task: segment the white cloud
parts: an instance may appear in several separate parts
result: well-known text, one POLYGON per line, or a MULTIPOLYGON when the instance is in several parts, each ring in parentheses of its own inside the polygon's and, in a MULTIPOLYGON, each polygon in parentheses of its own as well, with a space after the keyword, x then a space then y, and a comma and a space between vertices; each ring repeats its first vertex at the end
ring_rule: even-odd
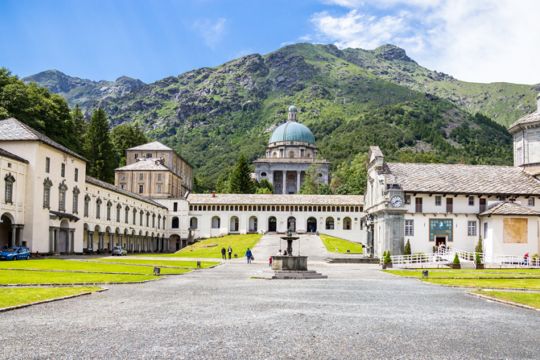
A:
POLYGON ((412 57, 425 66, 445 72, 464 80, 485 82, 498 81, 508 81, 526 83, 540 83, 540 65, 537 60, 540 56, 540 22, 538 18, 540 11, 540 1, 534 0, 433 0, 415 0, 407 2, 400 0, 328 0, 325 2, 346 7, 348 11, 340 16, 326 12, 314 14, 311 19, 316 31, 315 38, 320 41, 330 41, 341 47, 358 47, 370 49, 385 43, 392 43, 405 48, 412 57), (375 6, 379 11, 372 11, 375 6))
POLYGON ((214 49, 219 43, 222 39, 226 30, 226 24, 227 20, 224 18, 219 18, 215 20, 207 19, 199 19, 193 23, 193 29, 197 31, 202 38, 204 42, 209 48, 214 49))

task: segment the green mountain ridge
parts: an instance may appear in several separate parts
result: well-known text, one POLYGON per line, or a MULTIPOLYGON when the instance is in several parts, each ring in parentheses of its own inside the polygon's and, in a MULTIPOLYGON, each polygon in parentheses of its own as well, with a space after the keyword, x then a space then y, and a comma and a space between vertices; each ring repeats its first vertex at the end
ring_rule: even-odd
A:
POLYGON ((253 54, 236 59, 214 68, 202 68, 147 84, 131 79, 127 84, 135 84, 122 91, 97 91, 104 88, 122 88, 122 82, 107 83, 65 79, 68 85, 60 86, 52 76, 35 75, 23 80, 35 82, 63 95, 71 105, 78 104, 88 112, 96 106, 104 107, 113 125, 129 122, 138 123, 146 129, 148 135, 174 147, 196 167, 198 175, 210 189, 242 153, 252 160, 263 154, 271 130, 285 120, 288 105, 295 104, 300 109, 299 120, 311 128, 317 139, 322 155, 332 161, 339 190, 340 172, 343 179, 347 167, 353 166, 371 145, 379 145, 390 158, 405 161, 432 161, 511 164, 511 139, 504 127, 489 120, 490 116, 505 126, 534 109, 535 86, 512 84, 475 84, 458 81, 449 76, 423 68, 407 56, 402 49, 389 45, 370 51, 358 49, 341 50, 331 45, 295 44, 265 55, 253 54))

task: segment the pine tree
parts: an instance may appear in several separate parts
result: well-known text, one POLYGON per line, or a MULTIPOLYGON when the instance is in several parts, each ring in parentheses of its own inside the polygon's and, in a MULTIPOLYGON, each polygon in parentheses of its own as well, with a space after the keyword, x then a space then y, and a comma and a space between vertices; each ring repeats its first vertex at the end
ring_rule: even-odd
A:
POLYGON ((251 194, 255 192, 255 185, 251 177, 251 170, 248 162, 245 156, 241 155, 238 160, 230 176, 229 181, 229 192, 235 194, 251 194))
POLYGON ((92 176, 104 181, 113 182, 114 178, 114 170, 116 165, 113 146, 110 139, 109 126, 106 114, 100 107, 92 115, 92 116, 85 135, 84 150, 84 154, 88 160, 87 169, 88 175, 92 176))
POLYGON ((408 239, 405 245, 404 250, 404 255, 411 255, 411 247, 409 239, 408 239))
POLYGON ((273 192, 273 187, 271 183, 266 179, 263 179, 257 183, 257 187, 256 192, 258 194, 272 194, 273 192))
POLYGON ((77 147, 75 151, 82 154, 84 151, 84 145, 81 141, 81 139, 84 139, 87 128, 87 124, 84 118, 84 116, 79 106, 77 104, 71 112, 71 122, 72 124, 74 137, 78 140, 76 144, 77 147))

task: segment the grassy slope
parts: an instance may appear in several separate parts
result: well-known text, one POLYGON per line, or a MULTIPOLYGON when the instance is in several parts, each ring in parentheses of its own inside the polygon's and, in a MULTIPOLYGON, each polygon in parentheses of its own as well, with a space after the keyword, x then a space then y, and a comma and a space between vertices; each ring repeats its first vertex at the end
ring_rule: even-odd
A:
POLYGON ((21 288, 0 288, 0 308, 29 304, 31 303, 79 294, 98 291, 102 288, 99 287, 62 287, 58 288, 50 287, 41 287, 37 288, 27 287, 21 288))
POLYGON ((361 254, 363 250, 362 245, 358 243, 353 242, 343 239, 323 234, 320 234, 320 237, 328 252, 341 253, 346 254, 349 249, 351 254, 361 254))
POLYGON ((497 291, 483 290, 475 291, 475 293, 495 298, 497 299, 509 301, 530 306, 535 308, 540 309, 540 293, 534 293, 511 291, 512 292, 497 291))

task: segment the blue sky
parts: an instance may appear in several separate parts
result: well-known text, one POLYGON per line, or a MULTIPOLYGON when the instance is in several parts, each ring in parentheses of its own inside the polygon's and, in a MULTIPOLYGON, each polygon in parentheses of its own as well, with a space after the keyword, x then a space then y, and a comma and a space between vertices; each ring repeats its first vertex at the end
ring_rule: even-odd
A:
POLYGON ((536 64, 540 54, 539 2, 534 0, 478 0, 474 1, 462 0, 239 0, 70 0, 0 0, 0 64, 20 76, 26 76, 48 69, 57 69, 71 75, 97 80, 104 79, 111 80, 125 74, 149 82, 204 66, 214 66, 248 53, 268 53, 286 44, 304 41, 319 43, 333 43, 341 47, 357 47, 372 49, 385 43, 393 43, 406 49, 409 55, 425 66, 471 81, 508 81, 528 83, 540 83, 540 67, 536 64))

